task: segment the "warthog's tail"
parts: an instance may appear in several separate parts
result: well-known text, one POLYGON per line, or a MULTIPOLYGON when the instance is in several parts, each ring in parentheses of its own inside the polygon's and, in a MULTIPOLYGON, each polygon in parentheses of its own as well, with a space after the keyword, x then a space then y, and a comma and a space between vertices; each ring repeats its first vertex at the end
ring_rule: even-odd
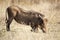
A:
POLYGON ((8 12, 7 8, 6 10, 5 17, 6 15, 5 23, 7 23, 7 10, 8 12))

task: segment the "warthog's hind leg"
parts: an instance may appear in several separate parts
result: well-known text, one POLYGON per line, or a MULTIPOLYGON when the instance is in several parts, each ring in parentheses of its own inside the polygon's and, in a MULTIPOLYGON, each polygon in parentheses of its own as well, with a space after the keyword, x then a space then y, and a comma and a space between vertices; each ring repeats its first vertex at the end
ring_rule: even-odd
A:
POLYGON ((13 19, 14 18, 9 18, 6 23, 6 27, 7 31, 10 31, 10 25, 13 19))

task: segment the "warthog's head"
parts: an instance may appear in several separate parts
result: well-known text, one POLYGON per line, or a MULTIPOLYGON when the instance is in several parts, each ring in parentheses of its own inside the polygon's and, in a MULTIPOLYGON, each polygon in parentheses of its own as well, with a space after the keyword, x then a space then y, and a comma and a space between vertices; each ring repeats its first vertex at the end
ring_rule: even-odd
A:
POLYGON ((40 27, 45 34, 46 31, 46 26, 48 21, 49 20, 45 17, 38 16, 40 17, 37 19, 39 19, 39 23, 40 27))

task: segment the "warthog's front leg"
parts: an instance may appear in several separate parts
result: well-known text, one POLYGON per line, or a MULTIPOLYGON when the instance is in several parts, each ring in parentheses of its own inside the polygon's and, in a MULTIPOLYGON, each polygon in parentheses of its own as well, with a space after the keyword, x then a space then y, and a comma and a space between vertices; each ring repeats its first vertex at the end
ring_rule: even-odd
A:
POLYGON ((38 31, 38 25, 37 24, 33 24, 31 25, 32 29, 32 30, 30 31, 35 32, 37 33, 38 31))

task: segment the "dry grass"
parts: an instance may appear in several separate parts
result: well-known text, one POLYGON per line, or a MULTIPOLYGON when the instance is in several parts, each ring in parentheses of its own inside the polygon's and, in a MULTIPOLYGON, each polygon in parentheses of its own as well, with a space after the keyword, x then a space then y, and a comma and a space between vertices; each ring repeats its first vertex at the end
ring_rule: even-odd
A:
MULTIPOLYGON (((40 29, 38 33, 35 33, 30 31, 31 29, 31 27, 27 25, 24 25, 16 23, 13 19, 13 21, 11 25, 11 31, 7 32, 6 30, 5 17, 5 13, 6 9, 9 5, 13 5, 9 3, 11 2, 8 2, 8 0, 5 1, 1 2, 0 7, 0 40, 60 40, 60 10, 59 6, 60 8, 59 3, 55 4, 57 3, 52 3, 48 2, 48 1, 43 3, 43 2, 38 3, 40 4, 32 4, 32 6, 29 2, 28 5, 26 2, 26 4, 23 2, 19 4, 17 3, 18 4, 14 4, 16 5, 26 10, 26 11, 29 10, 34 10, 39 12, 45 15, 48 19, 47 29, 47 33, 43 33, 40 29)), ((53 2, 54 2, 54 1, 53 0, 53 2)))

